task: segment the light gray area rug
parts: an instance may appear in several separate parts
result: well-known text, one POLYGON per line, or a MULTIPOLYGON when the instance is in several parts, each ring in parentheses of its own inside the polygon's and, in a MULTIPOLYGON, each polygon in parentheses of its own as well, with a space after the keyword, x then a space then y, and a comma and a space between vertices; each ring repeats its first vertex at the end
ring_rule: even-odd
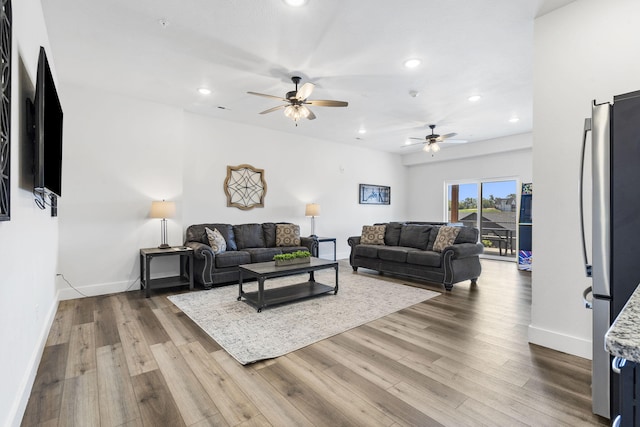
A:
MULTIPOLYGON (((306 300, 265 308, 259 314, 252 305, 244 301, 237 301, 238 285, 233 285, 202 291, 176 295, 167 297, 231 355, 243 365, 262 360, 280 356, 439 295, 439 293, 396 283, 391 283, 340 269, 338 295, 330 293, 306 300)), ((307 281, 308 274, 267 280, 264 287, 271 288, 307 281)), ((335 271, 331 269, 315 272, 315 281, 334 286, 335 271)), ((248 292, 257 290, 257 282, 250 282, 243 285, 243 291, 248 292)))

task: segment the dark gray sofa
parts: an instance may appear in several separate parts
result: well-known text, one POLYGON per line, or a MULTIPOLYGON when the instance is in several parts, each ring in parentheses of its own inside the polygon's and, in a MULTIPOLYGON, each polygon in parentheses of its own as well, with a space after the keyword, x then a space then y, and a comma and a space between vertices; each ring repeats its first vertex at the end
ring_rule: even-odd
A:
POLYGON ((301 237, 300 246, 276 246, 276 223, 250 224, 235 225, 219 223, 191 225, 187 228, 184 245, 193 249, 194 280, 208 289, 214 286, 231 283, 237 283, 239 278, 238 265, 261 262, 271 261, 276 254, 294 252, 300 250, 308 250, 313 254, 317 254, 318 243, 317 238, 309 237, 301 237), (219 254, 214 254, 206 234, 205 228, 217 229, 225 239, 227 246, 226 251, 219 254))
POLYGON ((385 225, 384 244, 360 244, 361 236, 350 237, 347 242, 351 247, 350 262, 354 272, 360 267, 422 279, 431 282, 443 284, 446 290, 450 291, 455 283, 468 280, 475 284, 481 272, 479 256, 483 251, 484 246, 478 242, 478 229, 471 227, 462 226, 454 244, 445 248, 440 252, 433 251, 433 246, 441 225, 430 225, 422 223, 404 223, 392 222, 378 225, 385 225))

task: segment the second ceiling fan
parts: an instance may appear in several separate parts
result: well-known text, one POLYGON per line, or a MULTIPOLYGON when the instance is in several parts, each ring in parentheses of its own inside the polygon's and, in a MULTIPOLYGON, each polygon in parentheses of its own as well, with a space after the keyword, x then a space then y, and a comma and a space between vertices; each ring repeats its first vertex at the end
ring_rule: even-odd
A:
MULTIPOLYGON (((437 144, 444 142, 448 139, 453 137, 457 135, 457 133, 450 133, 442 135, 435 134, 434 131, 436 124, 432 124, 428 126, 431 130, 431 134, 423 138, 410 137, 409 140, 417 140, 422 142, 410 144, 406 144, 402 147, 408 147, 420 144, 424 144, 423 151, 427 152, 431 151, 436 152, 440 151, 440 146, 437 144)), ((468 141, 462 140, 449 140, 445 142, 452 143, 465 143, 468 141)))
POLYGON ((284 114, 288 117, 296 121, 302 118, 306 118, 312 120, 316 118, 315 114, 306 105, 329 107, 347 107, 349 102, 332 100, 309 100, 308 98, 314 90, 315 85, 308 82, 304 84, 298 89, 301 78, 295 75, 291 79, 295 85, 295 90, 287 92, 284 98, 282 97, 254 92, 250 91, 246 93, 250 94, 275 99, 285 102, 286 104, 274 107, 261 112, 258 114, 266 114, 277 110, 284 109, 284 114))

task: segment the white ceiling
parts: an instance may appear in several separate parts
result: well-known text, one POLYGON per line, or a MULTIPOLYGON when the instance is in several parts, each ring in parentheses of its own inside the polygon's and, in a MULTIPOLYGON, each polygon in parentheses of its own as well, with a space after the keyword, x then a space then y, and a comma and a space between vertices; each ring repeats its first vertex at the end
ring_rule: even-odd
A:
POLYGON ((458 132, 456 139, 476 141, 532 131, 532 67, 534 18, 574 0, 312 0, 303 8, 292 8, 280 0, 51 0, 42 2, 58 81, 101 88, 211 116, 291 133, 397 153, 408 153, 412 148, 400 148, 408 137, 422 137, 430 133, 426 124, 437 124, 436 133, 458 132), (247 90, 281 96, 294 88, 289 78, 295 74, 317 85, 311 99, 336 99, 350 102, 347 108, 311 107, 318 119, 301 121, 297 126, 280 111, 260 116, 259 112, 281 104, 276 100, 248 95, 247 90), (424 61, 414 70, 406 70, 401 63, 412 56, 424 61), (209 87, 213 94, 204 97, 197 92, 198 87, 209 87), (479 93, 483 99, 473 104, 466 98, 479 93), (515 114, 521 119, 516 124, 508 121, 515 114), (362 135, 357 132, 361 127, 368 131, 362 135))

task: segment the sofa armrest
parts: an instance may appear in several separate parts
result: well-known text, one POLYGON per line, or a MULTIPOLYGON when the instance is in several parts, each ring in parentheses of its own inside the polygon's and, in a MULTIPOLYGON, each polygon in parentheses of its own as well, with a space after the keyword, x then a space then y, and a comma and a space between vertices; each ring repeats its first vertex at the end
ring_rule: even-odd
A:
POLYGON ((194 257, 197 258, 204 259, 208 255, 212 260, 215 256, 212 248, 204 243, 192 241, 186 241, 184 246, 192 248, 194 252, 194 257))
POLYGON ((443 250, 443 257, 447 251, 452 251, 452 259, 461 259, 479 255, 483 253, 484 249, 484 245, 480 243, 459 243, 448 247, 443 250))
POLYGON ((301 246, 303 246, 307 247, 312 256, 317 257, 318 255, 318 251, 319 243, 317 237, 318 236, 310 236, 308 237, 300 237, 300 242, 301 246))
POLYGON ((361 236, 353 236, 348 238, 348 243, 352 248, 360 244, 360 242, 361 236))

